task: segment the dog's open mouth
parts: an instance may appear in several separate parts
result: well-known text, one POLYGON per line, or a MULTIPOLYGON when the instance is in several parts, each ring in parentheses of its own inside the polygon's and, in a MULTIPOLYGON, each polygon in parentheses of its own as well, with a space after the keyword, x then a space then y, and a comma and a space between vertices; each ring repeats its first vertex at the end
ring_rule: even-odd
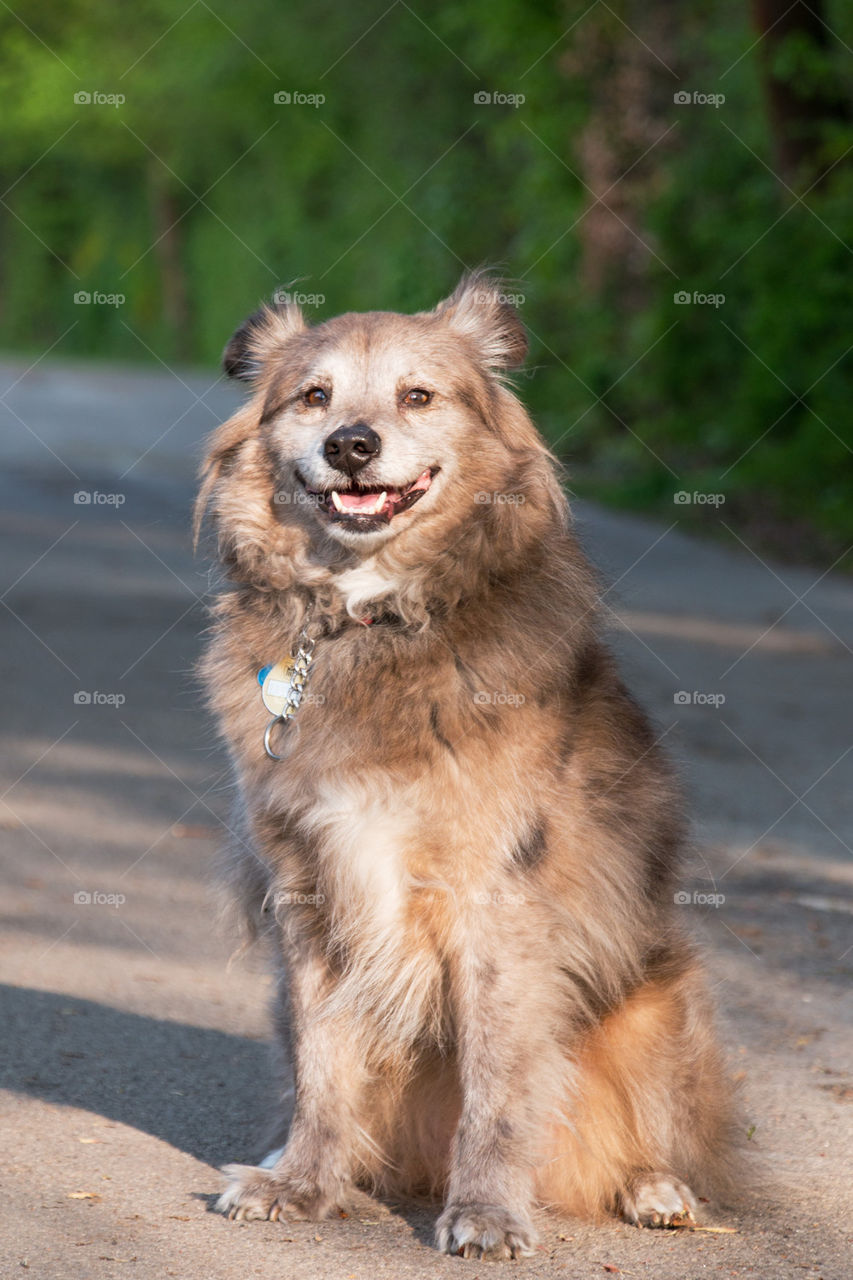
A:
POLYGON ((439 468, 435 466, 426 469, 410 484, 399 489, 375 486, 370 487, 353 483, 345 489, 319 490, 310 488, 297 471, 297 478, 314 501, 317 509, 325 514, 331 522, 344 524, 367 531, 389 524, 396 516, 412 507, 429 489, 439 468))

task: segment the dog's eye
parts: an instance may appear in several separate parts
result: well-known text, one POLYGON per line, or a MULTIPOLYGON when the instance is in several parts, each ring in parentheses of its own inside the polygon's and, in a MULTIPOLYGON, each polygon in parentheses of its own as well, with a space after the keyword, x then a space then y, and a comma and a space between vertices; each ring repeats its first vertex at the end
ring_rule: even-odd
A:
POLYGON ((325 405, 328 401, 329 397, 326 391, 320 387, 312 387, 303 394, 303 400, 306 405, 315 407, 325 405))
POLYGON ((420 407, 429 404, 432 399, 432 393, 426 390, 419 388, 415 388, 408 391, 404 396, 402 400, 403 405, 410 407, 420 407))

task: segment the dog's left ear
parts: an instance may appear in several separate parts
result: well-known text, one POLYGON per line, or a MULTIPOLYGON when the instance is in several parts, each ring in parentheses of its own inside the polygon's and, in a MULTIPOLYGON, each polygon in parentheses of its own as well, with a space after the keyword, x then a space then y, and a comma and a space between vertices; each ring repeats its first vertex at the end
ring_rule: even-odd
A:
POLYGON ((501 282, 487 272, 475 271, 464 275, 454 293, 438 305, 434 314, 445 321, 455 331, 467 337, 478 346, 484 365, 495 369, 508 369, 520 366, 526 357, 528 346, 526 333, 518 314, 501 282))

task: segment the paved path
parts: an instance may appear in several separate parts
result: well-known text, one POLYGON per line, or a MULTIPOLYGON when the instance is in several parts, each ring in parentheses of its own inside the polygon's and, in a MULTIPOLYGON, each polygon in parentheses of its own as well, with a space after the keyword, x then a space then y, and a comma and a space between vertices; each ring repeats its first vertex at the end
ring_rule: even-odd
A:
MULTIPOLYGON (((174 1276, 187 1280, 263 1276, 376 1280, 380 1277, 478 1275, 489 1268, 440 1257, 431 1249, 431 1212, 358 1199, 348 1220, 314 1225, 230 1224, 210 1212, 222 1160, 249 1158, 267 1090, 266 979, 262 962, 250 955, 228 963, 231 944, 218 926, 208 876, 219 820, 227 810, 223 762, 190 675, 205 622, 206 569, 189 552, 187 515, 202 436, 236 403, 231 390, 205 376, 9 362, 0 366, 0 508, 3 599, 0 846, 5 864, 0 949, 3 973, 3 1112, 15 1130, 4 1142, 1 1273, 71 1280, 174 1276), (75 504, 75 493, 106 495, 75 504)), ((696 853, 683 885, 690 921, 707 946, 728 1044, 753 1132, 750 1147, 760 1184, 712 1222, 730 1231, 666 1234, 548 1219, 538 1260, 522 1266, 536 1277, 646 1276, 661 1280, 750 1274, 846 1280, 853 1272, 850 1219, 853 1094, 851 1015, 853 836, 853 583, 831 574, 764 564, 747 549, 692 537, 726 511, 674 505, 671 527, 578 504, 578 526, 611 587, 605 595, 628 674, 681 763, 696 817, 696 853), (694 900, 694 895, 722 895, 720 906, 694 900)))

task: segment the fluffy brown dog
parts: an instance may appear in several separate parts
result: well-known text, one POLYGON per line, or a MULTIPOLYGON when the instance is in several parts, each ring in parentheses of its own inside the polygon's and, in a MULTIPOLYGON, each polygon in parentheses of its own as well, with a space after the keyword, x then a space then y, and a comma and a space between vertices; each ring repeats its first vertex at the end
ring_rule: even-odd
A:
POLYGON ((467 1256, 517 1257, 532 1250, 536 1203, 592 1215, 615 1211, 644 1226, 690 1220, 696 1199, 726 1172, 732 1111, 702 976, 674 918, 674 873, 683 836, 678 800, 652 733, 596 633, 596 586, 573 536, 550 455, 500 373, 522 362, 527 344, 519 318, 490 277, 477 272, 432 312, 347 314, 310 328, 294 306, 265 308, 247 321, 225 349, 225 370, 253 387, 247 405, 213 434, 197 510, 213 509, 222 563, 235 586, 221 596, 203 675, 233 761, 240 798, 230 854, 231 883, 255 931, 272 934, 281 977, 278 1025, 293 1064, 296 1100, 286 1146, 260 1167, 232 1166, 219 1208, 237 1218, 275 1218, 287 1210, 319 1218, 339 1204, 350 1182, 387 1192, 443 1195, 438 1247, 467 1256), (257 672, 281 663, 265 680, 263 701, 257 672))

